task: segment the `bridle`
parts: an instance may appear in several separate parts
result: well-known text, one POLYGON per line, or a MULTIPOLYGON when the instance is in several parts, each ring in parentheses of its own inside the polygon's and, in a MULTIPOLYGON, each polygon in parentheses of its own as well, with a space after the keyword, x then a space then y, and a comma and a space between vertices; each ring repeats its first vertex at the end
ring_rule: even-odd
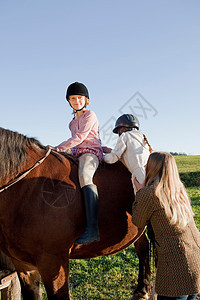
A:
POLYGON ((18 175, 8 183, 4 186, 0 188, 0 193, 6 190, 10 187, 18 182, 28 175, 31 171, 41 164, 48 156, 51 152, 51 148, 49 148, 44 157, 43 157, 39 160, 31 167, 27 170, 25 171, 20 175, 18 175))

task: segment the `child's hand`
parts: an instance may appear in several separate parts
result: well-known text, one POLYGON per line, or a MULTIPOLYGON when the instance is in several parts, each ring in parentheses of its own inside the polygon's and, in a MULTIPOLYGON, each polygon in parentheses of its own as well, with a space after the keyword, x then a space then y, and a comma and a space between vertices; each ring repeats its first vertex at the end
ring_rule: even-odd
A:
POLYGON ((134 179, 134 184, 136 188, 136 191, 140 190, 143 186, 144 188, 144 181, 142 184, 138 181, 136 177, 134 179))
POLYGON ((53 150, 58 152, 60 151, 62 150, 60 150, 56 147, 49 145, 47 145, 47 147, 53 150))
POLYGON ((52 145, 47 145, 47 147, 53 150, 56 150, 55 147, 51 146, 52 145))
POLYGON ((56 147, 51 147, 50 145, 51 149, 52 149, 58 152, 65 152, 69 154, 73 154, 72 153, 71 149, 64 149, 56 147))
POLYGON ((69 154, 72 154, 72 150, 71 149, 67 149, 65 152, 69 154))
POLYGON ((113 149, 105 146, 102 147, 104 153, 110 153, 112 150, 113 149))

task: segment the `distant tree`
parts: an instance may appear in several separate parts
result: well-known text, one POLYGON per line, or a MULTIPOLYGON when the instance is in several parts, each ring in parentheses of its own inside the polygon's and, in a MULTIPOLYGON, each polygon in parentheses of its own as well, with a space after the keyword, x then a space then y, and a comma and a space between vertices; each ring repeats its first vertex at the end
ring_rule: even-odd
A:
POLYGON ((183 155, 188 155, 184 152, 170 152, 170 154, 172 154, 173 156, 180 155, 178 156, 183 155))

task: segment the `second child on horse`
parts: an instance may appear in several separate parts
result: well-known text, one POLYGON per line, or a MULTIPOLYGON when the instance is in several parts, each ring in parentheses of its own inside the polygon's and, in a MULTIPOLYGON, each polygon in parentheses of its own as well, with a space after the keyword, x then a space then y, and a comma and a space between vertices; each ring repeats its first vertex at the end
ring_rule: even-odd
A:
POLYGON ((118 160, 121 159, 132 175, 132 182, 135 194, 136 192, 136 188, 134 182, 135 177, 139 183, 143 183, 145 178, 145 166, 147 162, 149 156, 152 151, 152 149, 145 135, 139 131, 139 122, 137 118, 131 114, 123 114, 117 119, 113 133, 118 134, 119 136, 115 147, 113 150, 107 147, 103 147, 105 154, 104 158, 103 158, 105 162, 110 164, 114 163, 118 160))

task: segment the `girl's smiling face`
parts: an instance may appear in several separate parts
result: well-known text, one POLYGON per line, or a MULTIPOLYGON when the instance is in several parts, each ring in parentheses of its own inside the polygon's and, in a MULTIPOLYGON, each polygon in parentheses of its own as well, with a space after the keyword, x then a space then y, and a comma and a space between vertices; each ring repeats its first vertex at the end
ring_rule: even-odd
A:
POLYGON ((69 96, 69 101, 71 105, 74 110, 80 110, 85 107, 86 99, 86 97, 81 95, 73 95, 69 96))

